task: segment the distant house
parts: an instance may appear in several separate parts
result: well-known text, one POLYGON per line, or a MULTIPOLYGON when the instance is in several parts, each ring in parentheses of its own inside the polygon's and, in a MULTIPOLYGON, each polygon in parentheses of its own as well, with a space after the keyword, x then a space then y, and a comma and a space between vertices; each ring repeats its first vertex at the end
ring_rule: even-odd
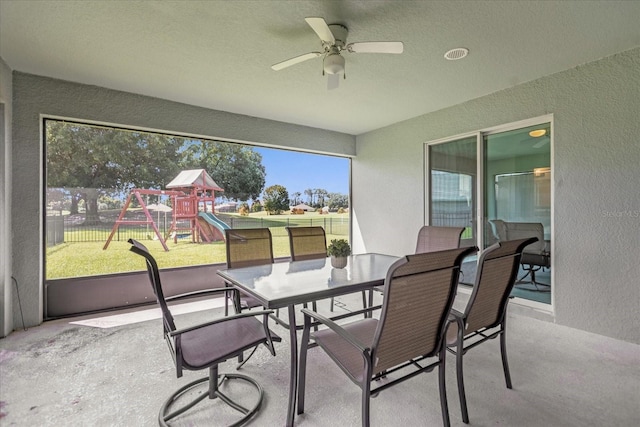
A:
POLYGON ((315 210, 316 209, 312 207, 303 203, 302 203, 295 206, 292 206, 291 209, 296 209, 303 210, 309 212, 314 212, 315 210))
POLYGON ((237 208, 237 202, 231 201, 217 205, 216 207, 216 211, 219 212, 236 212, 237 208))

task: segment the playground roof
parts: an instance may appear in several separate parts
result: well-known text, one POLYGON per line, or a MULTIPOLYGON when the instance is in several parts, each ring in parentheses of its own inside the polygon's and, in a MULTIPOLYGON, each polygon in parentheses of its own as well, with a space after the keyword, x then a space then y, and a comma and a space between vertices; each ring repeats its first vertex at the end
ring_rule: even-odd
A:
POLYGON ((224 191, 221 187, 218 186, 205 169, 194 169, 190 170, 182 170, 170 183, 166 185, 166 188, 190 188, 197 187, 211 190, 224 191))

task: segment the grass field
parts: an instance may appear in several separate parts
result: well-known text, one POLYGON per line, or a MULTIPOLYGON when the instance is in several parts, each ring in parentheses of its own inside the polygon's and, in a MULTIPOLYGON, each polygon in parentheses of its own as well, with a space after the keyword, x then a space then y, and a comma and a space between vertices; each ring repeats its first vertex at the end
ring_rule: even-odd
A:
MULTIPOLYGON (((103 241, 63 243, 47 248, 45 266, 47 280, 63 278, 101 275, 142 270, 146 268, 143 260, 129 251, 130 245, 125 241, 130 237, 120 232, 120 241, 113 240, 106 250, 102 249, 110 231, 104 231, 100 236, 105 236, 103 241)), ((209 243, 192 243, 185 238, 175 243, 170 239, 167 243, 169 250, 165 252, 160 242, 146 237, 140 238, 138 233, 134 238, 139 239, 150 251, 157 261, 160 268, 219 263, 226 263, 225 241, 209 243)), ((272 229, 274 257, 290 257, 290 252, 287 234, 284 225, 309 225, 311 219, 313 225, 323 225, 325 220, 332 219, 331 224, 340 223, 345 226, 326 227, 327 243, 336 238, 348 238, 349 214, 338 214, 320 215, 316 213, 308 213, 304 215, 273 215, 269 216, 264 213, 254 213, 249 217, 272 229), (331 234, 333 227, 338 234, 331 234)), ((69 240, 65 231, 65 240, 69 240)))

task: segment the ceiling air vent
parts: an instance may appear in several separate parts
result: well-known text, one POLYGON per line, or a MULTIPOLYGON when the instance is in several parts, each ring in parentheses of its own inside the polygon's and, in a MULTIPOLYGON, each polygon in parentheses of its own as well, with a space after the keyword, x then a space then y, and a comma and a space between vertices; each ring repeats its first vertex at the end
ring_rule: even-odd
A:
POLYGON ((465 48, 455 48, 448 51, 444 54, 444 57, 448 60, 458 60, 463 58, 467 56, 469 52, 469 50, 465 48))

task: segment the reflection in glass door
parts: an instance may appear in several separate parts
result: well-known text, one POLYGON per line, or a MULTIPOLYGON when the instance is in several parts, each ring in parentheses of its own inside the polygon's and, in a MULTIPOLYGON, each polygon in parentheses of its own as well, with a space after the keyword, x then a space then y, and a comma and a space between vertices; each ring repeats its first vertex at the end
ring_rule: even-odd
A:
POLYGON ((428 224, 438 226, 458 226, 466 228, 462 236, 461 246, 476 245, 477 232, 474 217, 476 209, 477 138, 476 135, 469 137, 437 144, 428 145, 429 179, 429 203, 428 224))

